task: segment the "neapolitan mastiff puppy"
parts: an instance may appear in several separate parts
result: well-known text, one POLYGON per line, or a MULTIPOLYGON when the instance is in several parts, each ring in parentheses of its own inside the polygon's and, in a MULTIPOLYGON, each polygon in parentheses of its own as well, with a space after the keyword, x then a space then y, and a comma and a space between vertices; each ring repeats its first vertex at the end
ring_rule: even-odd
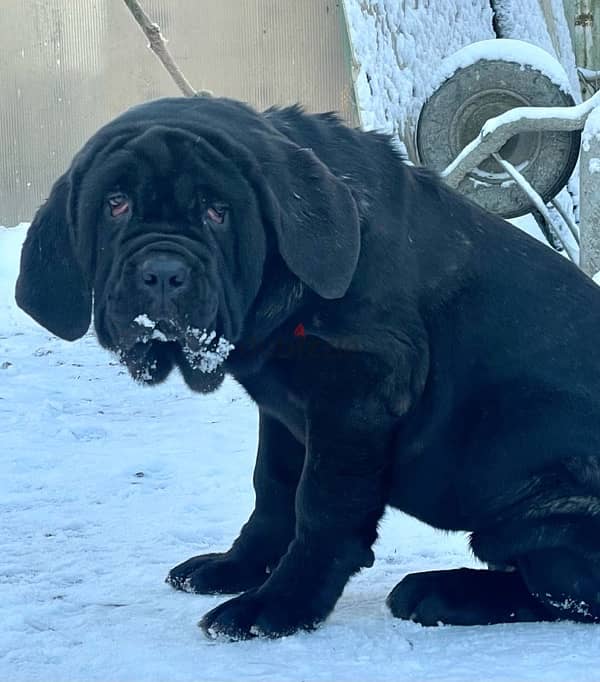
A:
POLYGON ((95 331, 101 345, 117 353, 135 380, 155 385, 177 367, 191 389, 204 393, 215 390, 228 372, 255 400, 260 414, 260 436, 254 479, 256 507, 229 552, 196 556, 173 568, 166 580, 176 588, 198 593, 243 593, 210 611, 200 623, 208 634, 236 638, 282 635, 313 628, 330 613, 351 575, 372 564, 378 522, 388 504, 441 529, 470 531, 472 552, 493 569, 436 571, 407 575, 387 597, 393 615, 426 624, 469 624, 562 619, 600 621, 600 289, 563 257, 449 190, 430 172, 406 166, 386 136, 348 129, 334 115, 308 115, 295 107, 258 113, 242 103, 225 99, 172 98, 135 106, 97 132, 77 155, 35 217, 24 245, 16 298, 20 306, 53 333, 69 341, 84 335, 90 323, 93 299, 95 331))

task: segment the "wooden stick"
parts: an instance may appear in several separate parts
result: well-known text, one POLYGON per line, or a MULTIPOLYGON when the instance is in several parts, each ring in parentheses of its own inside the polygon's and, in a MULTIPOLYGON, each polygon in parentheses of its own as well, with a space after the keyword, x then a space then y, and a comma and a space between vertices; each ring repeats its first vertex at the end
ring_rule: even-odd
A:
POLYGON ((196 91, 188 81, 168 50, 165 40, 158 25, 151 20, 137 0, 123 0, 136 21, 148 39, 150 48, 154 52, 178 87, 185 96, 212 96, 211 92, 207 90, 196 91))

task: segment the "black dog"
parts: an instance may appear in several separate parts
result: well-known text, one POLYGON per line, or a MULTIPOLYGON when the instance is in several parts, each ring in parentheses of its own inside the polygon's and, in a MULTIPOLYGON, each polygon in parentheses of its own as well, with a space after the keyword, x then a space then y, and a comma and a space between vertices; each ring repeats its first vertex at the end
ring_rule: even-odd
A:
POLYGON ((89 329, 93 294, 95 331, 101 344, 118 353, 136 380, 157 384, 176 366, 192 390, 212 392, 229 372, 256 401, 260 414, 260 437, 255 474, 256 507, 229 552, 195 557, 172 569, 167 580, 173 587, 200 593, 244 592, 205 615, 202 624, 207 633, 239 638, 282 635, 314 627, 329 615, 352 573, 373 563, 372 547, 385 506, 392 505, 436 527, 470 531, 473 553, 495 570, 455 570, 407 575, 387 598, 393 615, 426 624, 470 624, 559 619, 600 621, 600 289, 561 256, 447 189, 431 173, 404 165, 386 135, 349 130, 332 115, 307 115, 297 108, 258 112, 231 99, 162 99, 133 108, 100 130, 81 150, 34 219, 23 249, 17 303, 56 335, 72 341, 89 329))

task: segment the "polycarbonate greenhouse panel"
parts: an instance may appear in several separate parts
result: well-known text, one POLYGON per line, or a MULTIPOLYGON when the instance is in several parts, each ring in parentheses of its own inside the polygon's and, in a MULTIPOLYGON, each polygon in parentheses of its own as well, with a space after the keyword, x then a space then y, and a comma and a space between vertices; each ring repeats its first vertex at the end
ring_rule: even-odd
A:
MULTIPOLYGON (((0 11, 0 186, 0 224, 9 225, 28 220, 48 194, 52 182, 66 169, 73 155, 92 132, 122 110, 138 102, 158 97, 180 94, 148 46, 147 41, 121 0, 6 0, 0 11)), ((171 52, 195 88, 248 101, 259 108, 302 102, 312 111, 337 110, 352 123, 356 123, 349 49, 340 0, 142 0, 142 5, 168 38, 171 52)))

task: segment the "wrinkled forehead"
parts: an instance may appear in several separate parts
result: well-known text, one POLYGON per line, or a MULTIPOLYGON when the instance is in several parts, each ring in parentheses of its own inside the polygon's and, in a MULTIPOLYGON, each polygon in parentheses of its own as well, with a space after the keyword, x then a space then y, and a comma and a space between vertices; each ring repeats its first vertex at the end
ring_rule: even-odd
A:
POLYGON ((97 205, 107 193, 116 189, 133 193, 143 188, 163 195, 170 194, 169 199, 179 204, 188 204, 197 192, 206 191, 225 198, 245 184, 243 167, 251 164, 235 141, 224 139, 222 135, 202 136, 185 130, 158 125, 146 127, 139 126, 114 131, 112 135, 105 131, 94 139, 82 150, 72 170, 73 186, 78 188, 73 200, 75 213, 79 214, 82 208, 97 205))

